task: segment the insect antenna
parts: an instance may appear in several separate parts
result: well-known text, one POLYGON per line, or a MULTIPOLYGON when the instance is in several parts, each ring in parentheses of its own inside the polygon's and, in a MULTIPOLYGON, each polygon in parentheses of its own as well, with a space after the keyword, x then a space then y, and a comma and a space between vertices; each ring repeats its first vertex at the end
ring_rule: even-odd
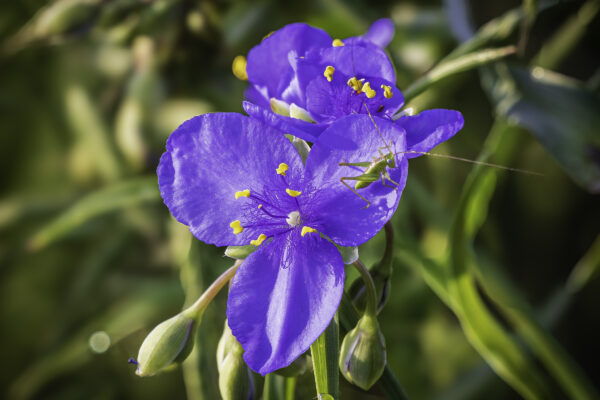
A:
MULTIPOLYGON (((372 123, 377 131, 380 138, 384 144, 389 153, 393 153, 391 146, 387 142, 383 136, 379 128, 375 122, 373 117, 368 107, 366 101, 366 97, 362 102, 369 116, 372 123)), ((351 65, 353 76, 357 77, 354 60, 354 42, 350 43, 351 61, 351 65)))
POLYGON ((505 166, 497 164, 485 162, 483 161, 473 160, 461 157, 443 154, 428 152, 414 151, 409 150, 396 153, 397 154, 401 153, 404 154, 415 154, 424 155, 455 160, 483 166, 495 168, 504 170, 526 174, 536 176, 545 176, 544 174, 539 172, 528 170, 510 167, 505 166))

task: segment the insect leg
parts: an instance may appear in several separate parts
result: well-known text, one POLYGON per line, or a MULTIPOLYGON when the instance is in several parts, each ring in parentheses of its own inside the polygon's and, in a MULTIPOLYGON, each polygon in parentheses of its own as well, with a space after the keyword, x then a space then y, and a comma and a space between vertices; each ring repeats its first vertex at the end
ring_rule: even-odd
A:
POLYGON ((371 165, 371 163, 369 162, 358 162, 354 163, 342 162, 337 165, 339 166, 346 166, 363 167, 367 167, 371 165))
POLYGON ((367 203, 368 204, 364 207, 365 209, 369 207, 371 203, 370 202, 369 200, 368 200, 357 192, 356 190, 347 183, 344 181, 349 180, 355 180, 355 178, 351 177, 342 177, 341 179, 340 177, 340 182, 343 184, 355 194, 367 203))

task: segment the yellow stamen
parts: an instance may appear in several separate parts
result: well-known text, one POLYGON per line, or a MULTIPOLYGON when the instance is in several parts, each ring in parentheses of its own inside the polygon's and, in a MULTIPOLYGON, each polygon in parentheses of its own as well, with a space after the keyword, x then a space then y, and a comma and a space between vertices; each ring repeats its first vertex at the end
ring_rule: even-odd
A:
POLYGON ((332 43, 332 46, 335 47, 340 47, 344 46, 344 43, 339 39, 334 39, 332 43))
POLYGON ((312 233, 317 232, 316 229, 310 228, 312 227, 304 226, 301 231, 301 236, 303 237, 308 233, 312 233))
POLYGON ((327 66, 323 74, 327 79, 329 83, 330 81, 331 83, 335 68, 332 66, 327 66))
POLYGON ((258 238, 255 240, 251 240, 250 244, 255 246, 259 246, 267 237, 265 234, 260 234, 258 238))
POLYGON ((367 98, 371 98, 375 97, 376 93, 370 86, 370 84, 369 82, 365 82, 363 85, 362 90, 365 94, 367 98))
POLYGON ((258 209, 262 208, 262 206, 264 205, 260 204, 258 205, 258 209))
POLYGON ((359 80, 355 77, 351 77, 347 82, 348 86, 349 86, 356 91, 357 94, 360 94, 362 91, 363 85, 362 81, 359 80))
POLYGON ((293 197, 297 197, 302 193, 299 191, 292 190, 288 188, 287 190, 286 188, 286 193, 291 196, 293 197))
POLYGON ((381 84, 381 88, 384 89, 384 97, 388 99, 392 97, 393 95, 393 93, 390 86, 381 84))
POLYGON ((247 64, 245 56, 239 55, 234 58, 232 65, 232 69, 234 76, 240 80, 244 81, 248 79, 246 68, 246 64, 247 64))
POLYGON ((236 234, 242 233, 241 232, 245 229, 241 226, 241 222, 238 220, 236 220, 230 223, 230 227, 233 229, 233 233, 236 234))
POLYGON ((284 163, 280 163, 278 168, 276 170, 277 174, 281 175, 286 176, 286 171, 289 169, 288 165, 284 163))
POLYGON ((235 192, 235 199, 237 199, 241 197, 249 197, 250 195, 250 190, 247 189, 245 190, 235 192))

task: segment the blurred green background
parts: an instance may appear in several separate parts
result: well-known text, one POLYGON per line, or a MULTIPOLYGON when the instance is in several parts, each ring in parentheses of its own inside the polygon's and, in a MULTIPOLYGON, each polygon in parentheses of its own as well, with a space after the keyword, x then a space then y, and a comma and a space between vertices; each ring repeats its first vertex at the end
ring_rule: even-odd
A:
MULTIPOLYGON (((473 159, 491 154, 488 161, 537 172, 542 176, 484 168, 450 159, 422 157, 411 161, 408 182, 394 221, 396 249, 390 295, 379 319, 387 341, 389 365, 411 399, 502 399, 523 396, 519 381, 534 382, 511 366, 501 379, 488 365, 510 353, 498 344, 507 338, 530 364, 550 398, 576 398, 562 379, 571 371, 585 384, 599 384, 600 282, 593 279, 600 264, 600 177, 600 26, 598 1, 428 1, 304 0, 298 1, 82 0, 0 2, 0 171, 0 309, 1 333, 0 397, 12 399, 106 399, 219 398, 214 350, 224 324, 226 293, 220 293, 203 318, 196 350, 182 368, 151 378, 138 378, 126 359, 134 357, 148 330, 194 300, 231 262, 221 250, 193 240, 187 229, 174 221, 160 199, 154 172, 168 136, 186 118, 212 111, 240 111, 245 84, 231 74, 232 60, 287 23, 304 21, 340 38, 363 33, 374 20, 388 16, 396 24, 396 34, 388 50, 397 68, 397 86, 403 91, 448 55, 458 57, 485 48, 517 44, 518 52, 504 61, 465 71, 438 80, 408 104, 416 109, 451 108, 463 112, 465 129, 435 152, 473 159), (483 314, 460 295, 469 292, 483 314), (532 323, 545 333, 531 333, 532 323)), ((369 266, 376 262, 384 249, 383 234, 360 248, 361 259, 369 266)), ((385 398, 385 392, 377 386, 367 395, 342 380, 342 399, 385 398)), ((297 380, 297 399, 315 398, 313 377, 308 373, 297 380)), ((357 276, 349 269, 349 282, 357 276)))

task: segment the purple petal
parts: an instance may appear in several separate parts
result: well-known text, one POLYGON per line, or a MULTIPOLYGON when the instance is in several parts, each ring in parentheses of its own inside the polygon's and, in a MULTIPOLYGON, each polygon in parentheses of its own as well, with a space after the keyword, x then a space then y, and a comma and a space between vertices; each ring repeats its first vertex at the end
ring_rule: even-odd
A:
MULTIPOLYGON (((354 246, 362 244, 375 235, 392 216, 396 208, 406 181, 408 164, 402 152, 406 149, 405 132, 390 121, 375 117, 371 118, 367 115, 350 115, 338 120, 322 133, 320 138, 310 151, 306 164, 307 184, 320 189, 306 202, 306 214, 310 216, 307 224, 325 234, 340 246, 354 246), (366 208, 367 203, 339 181, 343 177, 355 177, 362 174, 364 167, 339 166, 339 163, 371 162, 375 158, 390 152, 398 153, 395 158, 396 168, 386 168, 390 176, 396 184, 387 181, 385 187, 380 180, 372 183, 366 188, 358 189, 358 193, 370 201, 370 206, 366 208), (330 135, 341 136, 355 143, 355 150, 338 149, 331 145, 330 135)), ((355 181, 349 180, 348 184, 354 188, 355 181)))
POLYGON ((260 247, 246 259, 237 272, 232 282, 228 300, 227 311, 228 323, 234 335, 245 350, 244 359, 251 368, 263 375, 288 365, 308 349, 326 328, 335 314, 343 292, 344 280, 344 268, 341 256, 333 244, 315 234, 300 235, 299 228, 275 237, 271 243, 260 247))
MULTIPOLYGON (((408 151, 423 152, 428 152, 440 143, 449 139, 463 127, 464 121, 462 114, 456 110, 436 109, 426 110, 415 116, 405 116, 398 119, 395 123, 406 130, 407 145, 408 151)), ((422 154, 414 154, 407 153, 407 158, 416 158, 422 154)))
POLYGON ((394 24, 392 20, 388 18, 384 18, 376 21, 370 26, 366 34, 365 33, 362 37, 367 40, 384 49, 391 41, 394 35, 395 28, 394 24))
POLYGON ((243 106, 244 110, 252 117, 257 119, 272 127, 276 128, 284 133, 290 134, 310 142, 315 142, 320 134, 327 126, 326 124, 312 123, 295 118, 287 117, 282 115, 276 114, 269 109, 244 101, 243 106))
POLYGON ((244 94, 244 98, 250 102, 259 106, 264 107, 270 108, 269 98, 266 93, 266 90, 260 91, 254 86, 250 85, 245 89, 244 94))
POLYGON ((282 228, 267 231, 263 226, 249 227, 235 236, 229 225, 232 221, 248 217, 244 207, 250 199, 246 198, 235 199, 234 192, 248 189, 262 192, 277 189, 284 193, 285 185, 275 171, 281 161, 289 165, 288 182, 298 181, 303 169, 302 161, 291 143, 278 131, 250 118, 235 113, 217 113, 198 116, 185 122, 171 134, 167 142, 167 150, 161 158, 157 171, 161 194, 167 207, 178 221, 188 226, 196 238, 218 246, 231 245, 246 245, 261 233, 274 234, 282 228))
POLYGON ((332 45, 332 38, 324 31, 302 23, 294 23, 286 26, 276 31, 266 38, 249 52, 247 60, 247 70, 249 82, 261 88, 266 88, 268 97, 280 98, 281 90, 286 87, 291 77, 291 67, 288 61, 288 53, 293 50, 300 56, 310 50, 332 45), (289 80, 283 83, 282 80, 289 80))
POLYGON ((385 51, 374 44, 368 43, 364 43, 359 46, 351 44, 338 47, 330 47, 321 51, 319 63, 326 66, 331 65, 344 74, 350 76, 356 76, 360 78, 366 76, 378 78, 391 82, 396 82, 394 67, 385 51))

